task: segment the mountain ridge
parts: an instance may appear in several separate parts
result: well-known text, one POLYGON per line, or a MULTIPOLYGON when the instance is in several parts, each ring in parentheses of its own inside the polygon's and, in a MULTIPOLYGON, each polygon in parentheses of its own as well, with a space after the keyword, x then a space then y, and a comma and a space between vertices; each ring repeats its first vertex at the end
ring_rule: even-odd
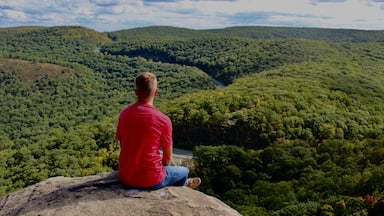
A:
POLYGON ((202 37, 236 37, 258 39, 277 39, 300 38, 338 42, 356 42, 379 41, 384 41, 384 30, 368 30, 346 29, 317 28, 301 27, 284 27, 262 26, 237 26, 213 29, 204 29, 198 30, 168 26, 147 26, 149 27, 144 27, 108 32, 109 37, 114 36, 118 38, 116 35, 132 34, 129 38, 139 40, 147 37, 150 39, 159 39, 163 37, 169 37, 175 39, 179 39, 192 38, 197 36, 202 37), (159 36, 158 33, 162 33, 159 36))
POLYGON ((159 39, 163 38, 182 39, 198 37, 236 37, 258 39, 277 39, 300 38, 338 42, 365 42, 372 41, 383 42, 384 30, 361 30, 357 29, 327 28, 299 27, 287 27, 265 26, 232 26, 223 28, 203 29, 193 29, 170 26, 151 26, 131 28, 112 31, 98 32, 92 29, 80 26, 54 26, 50 27, 38 26, 20 26, 18 27, 12 27, 0 28, 0 32, 14 32, 23 33, 38 30, 50 29, 52 30, 67 29, 80 30, 84 32, 89 31, 88 35, 92 35, 92 32, 96 32, 101 36, 99 39, 105 42, 109 42, 102 37, 106 36, 116 41, 117 40, 140 40, 159 39), (131 35, 127 39, 126 37, 127 33, 131 35))

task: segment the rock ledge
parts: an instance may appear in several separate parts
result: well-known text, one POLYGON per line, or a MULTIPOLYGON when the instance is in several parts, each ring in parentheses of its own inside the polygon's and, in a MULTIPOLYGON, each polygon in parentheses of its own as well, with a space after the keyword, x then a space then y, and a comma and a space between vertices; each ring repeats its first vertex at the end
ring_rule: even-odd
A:
POLYGON ((91 176, 74 178, 58 177, 51 178, 0 198, 0 215, 39 215, 43 216, 54 215, 64 215, 68 216, 81 215, 90 215, 94 216, 103 215, 133 215, 147 216, 162 215, 218 215, 239 216, 239 213, 221 201, 213 197, 192 189, 185 187, 168 187, 153 191, 145 191, 130 189, 125 187, 119 183, 116 172, 112 172, 91 176))

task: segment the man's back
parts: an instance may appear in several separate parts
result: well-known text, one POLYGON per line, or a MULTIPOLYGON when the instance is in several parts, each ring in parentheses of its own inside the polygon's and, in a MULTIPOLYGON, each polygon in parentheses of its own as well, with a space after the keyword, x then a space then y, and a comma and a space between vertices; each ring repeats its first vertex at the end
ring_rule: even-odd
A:
POLYGON ((116 137, 120 142, 121 147, 119 161, 119 179, 125 184, 135 187, 148 187, 158 183, 165 177, 165 171, 160 154, 159 149, 172 146, 172 126, 169 118, 154 107, 152 105, 140 103, 134 103, 121 112, 117 129, 116 137))

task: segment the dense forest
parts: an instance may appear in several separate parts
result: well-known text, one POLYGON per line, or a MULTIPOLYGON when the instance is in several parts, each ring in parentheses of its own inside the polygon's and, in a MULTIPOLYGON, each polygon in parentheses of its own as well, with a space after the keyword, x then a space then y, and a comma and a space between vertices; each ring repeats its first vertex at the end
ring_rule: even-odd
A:
POLYGON ((262 27, 233 27, 224 29, 196 30, 163 26, 157 26, 102 33, 79 26, 61 26, 57 27, 20 27, 0 29, 0 196, 54 176, 83 176, 116 170, 119 147, 114 135, 118 114, 126 106, 135 100, 133 80, 139 72, 152 71, 158 76, 160 92, 155 101, 156 106, 172 118, 175 147, 193 150, 195 162, 192 172, 204 180, 198 190, 223 200, 244 215, 381 215, 384 209, 384 31, 368 31, 336 29, 262 27))

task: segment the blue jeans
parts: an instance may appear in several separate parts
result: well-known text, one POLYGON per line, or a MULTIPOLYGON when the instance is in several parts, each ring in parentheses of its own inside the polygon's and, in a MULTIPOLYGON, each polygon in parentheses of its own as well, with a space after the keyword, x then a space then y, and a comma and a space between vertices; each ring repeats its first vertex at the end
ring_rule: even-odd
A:
POLYGON ((160 182, 160 183, 145 189, 154 190, 159 189, 166 186, 186 186, 186 182, 188 177, 189 171, 190 170, 186 167, 180 166, 165 166, 166 171, 166 175, 162 182, 160 182))

